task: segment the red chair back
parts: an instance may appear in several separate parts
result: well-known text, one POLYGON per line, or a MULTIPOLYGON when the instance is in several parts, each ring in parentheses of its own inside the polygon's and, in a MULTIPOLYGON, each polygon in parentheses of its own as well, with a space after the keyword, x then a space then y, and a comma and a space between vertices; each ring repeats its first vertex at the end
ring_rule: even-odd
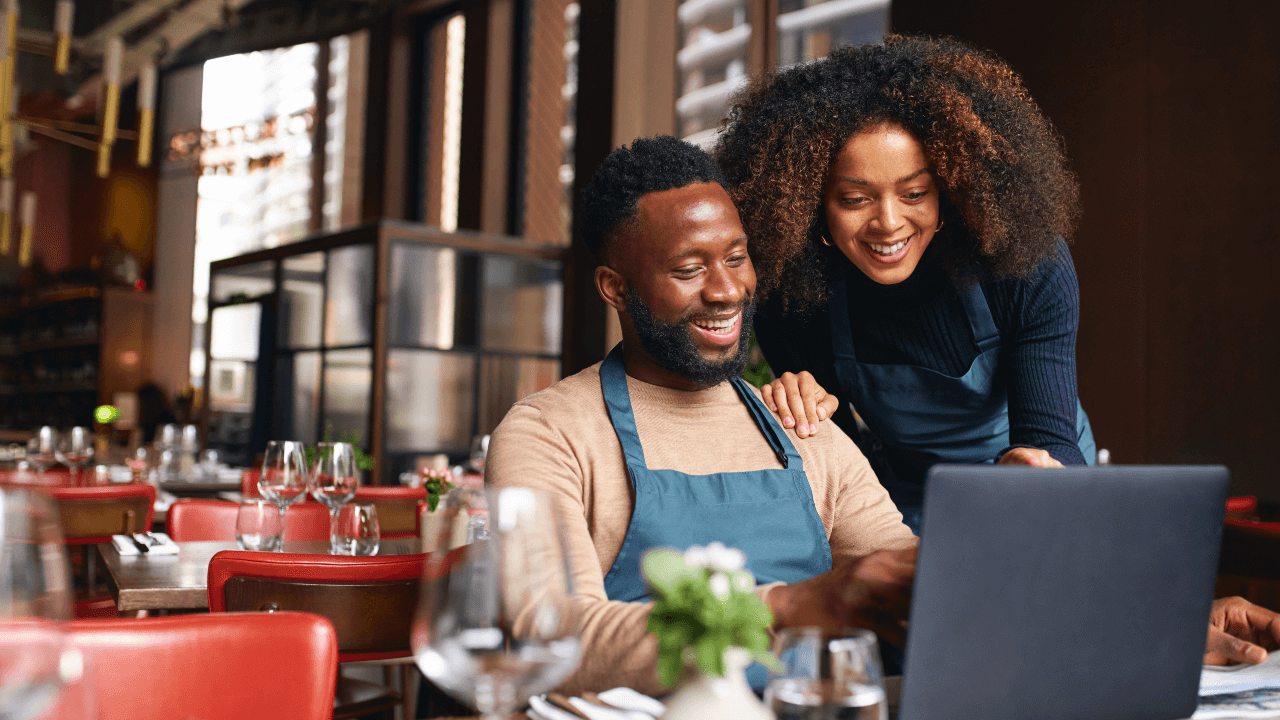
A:
POLYGON ((210 561, 207 582, 210 612, 239 611, 307 611, 329 618, 337 632, 340 662, 411 656, 410 629, 417 605, 424 564, 423 554, 362 557, 238 551, 220 551, 210 561))
POLYGON ((425 489, 405 486, 361 486, 357 491, 353 501, 375 505, 377 512, 381 537, 388 538, 414 537, 418 535, 417 505, 426 499, 427 493, 425 489))
POLYGON ((1231 518, 1245 520, 1253 519, 1256 514, 1257 506, 1257 500, 1256 496, 1239 496, 1228 498, 1226 504, 1226 517, 1231 518))
POLYGON ((101 720, 170 720, 177 718, 287 717, 302 720, 328 720, 332 717, 337 668, 337 641, 332 625, 323 617, 302 613, 193 615, 157 618, 73 621, 69 626, 70 641, 85 654, 101 720))
MULTIPOLYGON (((42 475, 33 469, 25 469, 21 471, 13 469, 0 469, 0 482, 28 485, 40 485, 52 487, 59 486, 73 486, 70 468, 48 468, 42 475)), ((90 476, 89 470, 82 469, 80 477, 85 478, 90 476)))
MULTIPOLYGON (((180 499, 170 505, 166 522, 168 533, 172 539, 178 542, 199 541, 234 541, 238 504, 230 501, 205 499, 180 499)), ((330 522, 327 508, 318 504, 296 503, 286 511, 285 541, 329 540, 330 522)))
POLYGON ((69 544, 94 544, 111 541, 111 535, 150 531, 152 524, 156 491, 153 486, 146 484, 126 484, 111 486, 85 487, 53 487, 48 490, 58 506, 64 539, 69 544))
POLYGON ((262 495, 258 487, 258 483, 261 472, 259 469, 247 468, 241 472, 241 493, 244 498, 261 498, 262 495))
POLYGON ((1227 518, 1224 525, 1217 579, 1216 596, 1239 595, 1259 605, 1280 611, 1280 523, 1239 520, 1227 518))

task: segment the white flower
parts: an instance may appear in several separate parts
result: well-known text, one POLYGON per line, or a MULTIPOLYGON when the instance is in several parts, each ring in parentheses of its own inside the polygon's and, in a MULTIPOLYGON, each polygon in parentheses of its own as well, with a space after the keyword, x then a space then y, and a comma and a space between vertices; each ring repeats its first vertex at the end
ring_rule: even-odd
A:
POLYGON ((729 578, 723 572, 714 572, 709 579, 709 585, 712 592, 719 600, 726 600, 729 596, 731 591, 729 578))
POLYGON ((707 567, 727 572, 742 570, 745 566, 745 555, 740 550, 733 548, 728 548, 718 541, 714 541, 707 546, 706 551, 708 558, 707 567))
POLYGON ((709 561, 709 556, 705 548, 695 545, 690 547, 684 552, 683 557, 686 565, 690 567, 703 568, 707 568, 709 561))
POLYGON ((734 583, 738 590, 745 593, 750 592, 754 589, 754 578, 750 573, 744 572, 738 572, 733 575, 734 583))

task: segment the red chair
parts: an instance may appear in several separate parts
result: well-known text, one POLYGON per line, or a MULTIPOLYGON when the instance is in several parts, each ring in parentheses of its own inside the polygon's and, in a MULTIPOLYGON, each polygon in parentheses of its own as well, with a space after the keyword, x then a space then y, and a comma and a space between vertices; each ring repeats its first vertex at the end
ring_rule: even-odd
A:
POLYGON ((377 511, 381 537, 388 538, 414 537, 418 535, 418 504, 426 499, 427 493, 425 489, 405 486, 362 486, 357 489, 354 501, 374 505, 377 511))
MULTIPOLYGON (((16 470, 12 469, 0 469, 0 482, 4 482, 28 485, 40 485, 52 487, 73 485, 69 468, 61 467, 59 468, 48 468, 42 475, 33 469, 16 470)), ((88 472, 82 468, 81 478, 88 472)))
POLYGON ((74 621, 68 627, 71 642, 85 655, 100 720, 170 720, 174 718, 276 717, 303 720, 328 720, 332 714, 336 670, 337 642, 333 627, 325 618, 303 613, 192 615, 159 618, 74 621))
POLYGON ((112 535, 149 531, 152 525, 156 492, 153 486, 145 484, 127 484, 112 486, 84 487, 50 487, 49 492, 57 504, 64 540, 69 545, 77 545, 83 548, 86 581, 89 597, 75 601, 75 614, 76 618, 99 617, 115 617, 117 612, 113 600, 107 595, 94 595, 96 588, 96 554, 91 546, 100 543, 110 542, 112 535))
MULTIPOLYGON (((325 616, 333 623, 338 639, 338 662, 382 661, 411 658, 410 630, 416 610, 424 559, 422 554, 365 557, 234 551, 220 551, 211 559, 208 572, 209 609, 211 613, 230 611, 303 611, 325 616)), ((389 687, 339 676, 334 709, 334 720, 391 710, 406 698, 389 687)), ((400 662, 406 691, 414 668, 411 661, 400 662)))
POLYGON ((1252 520, 1256 519, 1257 512, 1257 500, 1256 496, 1239 496, 1228 498, 1226 504, 1226 517, 1234 519, 1245 520, 1252 520))
POLYGON ((1224 525, 1215 597, 1239 595, 1256 604, 1280 611, 1280 523, 1252 521, 1227 518, 1224 525))
MULTIPOLYGON (((180 499, 171 504, 166 521, 169 536, 176 542, 199 541, 235 541, 235 529, 239 504, 229 501, 205 499, 180 499)), ((319 541, 328 540, 330 536, 330 519, 327 509, 320 504, 295 503, 286 510, 285 541, 319 541)))
POLYGON ((241 474, 241 489, 242 497, 247 498, 259 498, 263 497, 258 487, 258 483, 261 473, 259 469, 245 468, 241 474))

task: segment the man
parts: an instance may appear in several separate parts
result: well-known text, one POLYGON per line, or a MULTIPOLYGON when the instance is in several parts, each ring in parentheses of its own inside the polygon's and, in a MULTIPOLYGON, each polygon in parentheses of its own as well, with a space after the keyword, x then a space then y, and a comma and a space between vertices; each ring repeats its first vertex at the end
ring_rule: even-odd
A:
MULTIPOLYGON (((854 443, 835 426, 798 444, 794 431, 782 431, 753 391, 736 379, 745 365, 756 283, 742 227, 717 164, 701 150, 670 137, 638 140, 608 156, 585 193, 585 240, 601 262, 594 279, 602 298, 619 313, 624 342, 608 359, 516 404, 493 434, 485 471, 490 484, 540 488, 552 493, 565 518, 582 613, 582 662, 563 690, 573 692, 627 685, 651 694, 663 692, 656 675, 656 639, 645 630, 650 606, 639 570, 639 555, 653 546, 687 547, 716 540, 743 550, 778 626, 869 627, 893 644, 902 644, 917 543, 854 443)), ((1218 626, 1246 638, 1260 626, 1256 608, 1222 604, 1218 626)), ((1211 636, 1224 657, 1243 657, 1227 635, 1211 636)), ((1269 645, 1280 639, 1280 621, 1276 621, 1269 645)))

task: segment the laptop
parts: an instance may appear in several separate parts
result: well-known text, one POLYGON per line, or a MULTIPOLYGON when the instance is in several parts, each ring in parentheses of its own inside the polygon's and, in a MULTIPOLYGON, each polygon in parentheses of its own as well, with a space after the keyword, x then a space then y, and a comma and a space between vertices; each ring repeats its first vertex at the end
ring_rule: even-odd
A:
POLYGON ((983 465, 937 465, 928 474, 899 718, 903 720, 1106 720, 1176 720, 1194 713, 1216 571, 1229 473, 1221 466, 1105 466, 1051 470, 983 465))

